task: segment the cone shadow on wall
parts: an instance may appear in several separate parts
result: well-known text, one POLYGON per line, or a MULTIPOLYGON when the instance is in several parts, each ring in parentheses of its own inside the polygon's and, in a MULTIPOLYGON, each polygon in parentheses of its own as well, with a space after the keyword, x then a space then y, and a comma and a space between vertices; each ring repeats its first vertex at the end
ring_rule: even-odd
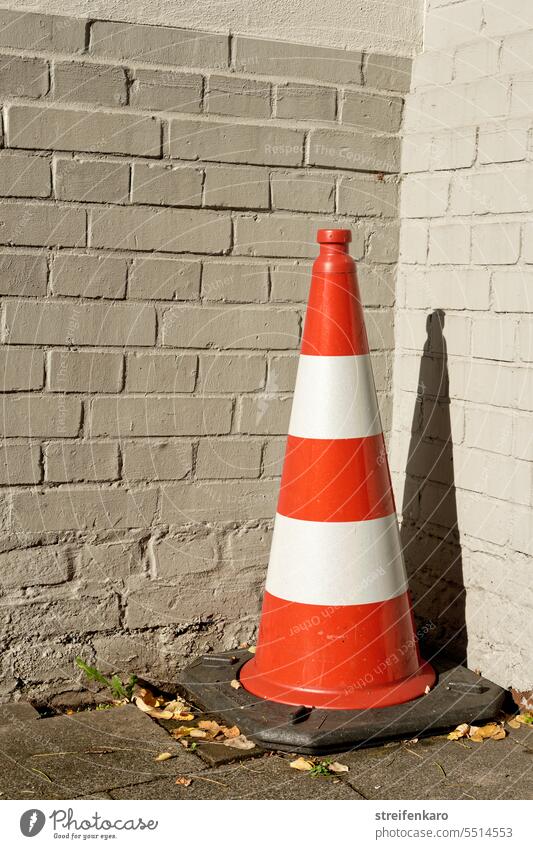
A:
POLYGON ((465 615, 465 592, 456 496, 446 338, 444 333, 445 313, 437 309, 427 317, 427 337, 421 358, 415 407, 413 415, 403 500, 401 538, 407 572, 414 599, 414 610, 426 656, 441 652, 459 662, 466 660, 467 637, 465 615))

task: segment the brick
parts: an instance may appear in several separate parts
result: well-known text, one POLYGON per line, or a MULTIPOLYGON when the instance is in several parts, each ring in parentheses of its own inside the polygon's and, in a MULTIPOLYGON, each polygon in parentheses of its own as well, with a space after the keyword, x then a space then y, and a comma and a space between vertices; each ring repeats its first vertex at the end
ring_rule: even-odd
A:
POLYGON ((0 182, 2 195, 6 197, 49 197, 51 192, 51 172, 49 159, 38 156, 32 156, 4 151, 0 157, 0 182))
POLYGON ((370 53, 365 56, 363 71, 365 85, 380 89, 404 92, 408 92, 410 84, 412 61, 409 57, 398 56, 375 53, 370 53))
POLYGON ((146 251, 158 250, 176 253, 180 252, 201 253, 221 253, 230 248, 231 224, 229 216, 201 210, 161 209, 157 207, 127 208, 113 207, 100 210, 91 210, 90 242, 93 247, 146 251))
POLYGON ((216 534, 202 534, 198 533, 194 535, 167 536, 154 546, 154 552, 156 561, 157 577, 172 580, 181 576, 204 575, 207 571, 211 571, 219 565, 216 534))
POLYGON ((533 105, 533 77, 530 72, 528 75, 521 77, 514 77, 512 81, 511 93, 510 116, 529 116, 533 105))
POLYGON ((82 53, 85 48, 85 34, 86 24, 85 20, 52 15, 33 14, 25 12, 2 10, 0 17, 0 46, 5 47, 24 50, 33 49, 41 51, 49 50, 67 53, 82 53))
POLYGON ((258 519, 271 519, 275 511, 275 504, 279 489, 279 481, 246 481, 182 483, 178 486, 162 486, 161 521, 166 524, 183 524, 184 522, 223 521, 237 522, 258 519))
POLYGON ((405 263, 425 263, 428 255, 429 222, 418 220, 403 220, 400 230, 400 243, 399 247, 401 260, 405 263))
POLYGON ((155 393, 160 392, 190 392, 194 390, 196 381, 197 355, 183 354, 133 353, 127 356, 126 387, 127 392, 155 393))
POLYGON ((271 301, 302 302, 307 302, 309 291, 311 276, 311 265, 307 263, 294 262, 289 265, 275 265, 271 266, 270 274, 271 278, 271 301))
POLYGON ((284 457, 285 457, 286 437, 268 439, 265 443, 263 457, 263 470, 266 477, 280 476, 282 472, 284 457))
POLYGON ((533 373, 530 366, 525 368, 517 369, 514 375, 516 382, 516 392, 512 393, 513 400, 519 409, 527 411, 533 411, 533 373))
POLYGON ((498 410, 488 407, 479 408, 468 405, 465 414, 465 442, 469 446, 506 455, 511 453, 513 418, 509 411, 498 410))
POLYGON ((268 172, 263 168, 230 166, 231 167, 207 167, 206 172, 204 191, 204 205, 209 206, 229 208, 258 209, 268 209, 270 204, 268 172))
POLYGON ((479 39, 473 43, 460 46, 455 53, 454 72, 454 79, 463 82, 498 73, 498 67, 500 44, 496 41, 492 41, 488 39, 479 39))
POLYGON ((455 175, 452 181, 452 190, 450 200, 450 211, 454 214, 465 214, 493 212, 502 213, 527 212, 533 204, 533 166, 519 166, 514 168, 510 167, 506 168, 503 174, 501 168, 496 171, 483 170, 482 174, 467 174, 455 175))
POLYGON ((73 351, 60 351, 56 350, 48 352, 48 382, 50 391, 63 393, 76 392, 102 393, 117 392, 121 390, 123 381, 123 356, 118 353, 104 353, 100 351, 89 352, 73 351))
POLYGON ((177 345, 181 347, 205 348, 214 346, 224 348, 264 348, 283 349, 296 347, 299 339, 299 328, 298 315, 295 311, 269 308, 195 307, 170 307, 163 316, 163 345, 177 345))
POLYGON ((342 176, 339 183, 338 198, 338 212, 358 216, 396 217, 398 208, 398 184, 369 175, 360 175, 351 177, 342 176))
MULTIPOLYGON (((118 627, 119 619, 118 597, 109 595, 102 597, 97 595, 97 590, 85 590, 83 599, 71 596, 50 599, 50 590, 46 590, 44 597, 38 598, 32 597, 30 601, 20 601, 13 605, 11 611, 11 623, 12 633, 19 637, 28 637, 28 627, 31 622, 30 633, 41 637, 59 634, 70 636, 74 633, 102 631, 118 627)), ((64 656, 71 647, 67 646, 63 649, 64 653, 60 662, 64 671, 66 662, 72 664, 72 655, 68 659, 64 656)), ((43 639, 36 641, 39 647, 38 651, 42 663, 43 639)), ((28 653, 24 653, 21 658, 21 665, 28 661, 28 653)), ((43 675, 42 671, 38 676, 41 682, 43 675)), ((31 664, 35 676, 35 664, 31 664)), ((48 674, 48 665, 44 675, 48 674)))
POLYGON ((520 359, 524 360, 528 362, 533 362, 533 320, 529 317, 524 317, 520 322, 519 333, 518 338, 520 359))
POLYGON ((495 362, 483 362, 472 360, 461 365, 454 364, 453 381, 449 391, 454 393, 454 397, 459 397, 474 403, 489 404, 500 407, 512 407, 516 402, 517 392, 520 388, 513 370, 503 364, 495 362), (490 387, 489 393, 486 388, 490 387))
POLYGON ((362 80, 361 68, 362 64, 362 53, 314 46, 311 50, 307 45, 241 36, 235 36, 234 41, 234 60, 236 70, 250 73, 317 80, 335 83, 361 84, 362 80))
POLYGON ((242 479, 259 478, 262 448, 261 442, 257 440, 245 440, 241 438, 235 440, 223 441, 200 440, 195 467, 195 474, 197 479, 242 479))
POLYGON ((246 355, 200 354, 200 370, 198 384, 199 393, 214 392, 241 392, 254 391, 264 388, 266 368, 266 362, 263 356, 254 354, 246 355))
POLYGON ((0 56, 2 71, 0 75, 0 96, 5 97, 13 96, 22 97, 39 98, 47 94, 49 87, 49 72, 48 63, 43 59, 19 57, 5 54, 0 56))
POLYGON ((86 241, 86 213, 82 209, 63 207, 43 203, 39 204, 20 202, 0 203, 0 243, 27 246, 84 246, 86 241))
POLYGON ((529 31, 522 31, 512 32, 503 39, 501 47, 501 73, 506 74, 523 73, 527 73, 531 71, 531 35, 529 31))
POLYGON ((50 545, 46 546, 10 551, 0 554, 0 567, 2 575, 2 586, 6 589, 22 587, 41 586, 65 583, 69 578, 71 556, 67 548, 50 545))
POLYGON ((511 457, 502 456, 501 454, 477 451, 471 448, 467 449, 456 447, 454 451, 456 483, 457 487, 497 498, 507 497, 510 502, 529 503, 531 496, 531 480, 530 476, 531 468, 528 464, 511 457))
POLYGON ((393 327, 390 318, 390 311, 367 310, 365 320, 370 351, 388 349, 392 349, 394 345, 394 340, 393 327))
POLYGON ((401 166, 400 170, 402 174, 421 172, 430 170, 432 144, 434 140, 431 133, 418 133, 412 132, 403 137, 401 149, 401 166))
POLYGON ((78 400, 69 398, 62 399, 61 405, 57 403, 57 398, 32 394, 28 395, 5 396, 0 423, 0 433, 6 437, 18 437, 77 436, 81 421, 81 405, 78 400))
POLYGON ((440 131, 443 123, 450 127, 462 127, 485 122, 508 114, 509 89, 508 81, 503 78, 491 76, 468 83, 458 83, 447 86, 430 88, 411 95, 408 107, 405 112, 403 124, 404 129, 413 131, 430 130, 440 131))
POLYGON ((431 169, 436 170, 471 168, 476 156, 476 127, 467 127, 447 131, 440 131, 433 137, 431 151, 431 169))
POLYGON ((529 313, 533 312, 533 274, 525 269, 509 271, 498 271, 493 274, 492 285, 494 300, 494 311, 499 312, 522 312, 529 313))
POLYGON ((523 237, 522 254, 523 258, 526 263, 533 263, 533 227, 527 223, 525 223, 523 231, 523 237))
POLYGON ((127 101, 127 81, 124 69, 112 66, 74 62, 57 62, 53 63, 53 96, 55 100, 83 103, 91 103, 110 106, 116 106, 125 105, 127 101))
POLYGON ((527 155, 529 122, 512 122, 508 120, 502 123, 494 123, 479 127, 478 153, 479 163, 484 164, 494 162, 508 162, 524 160, 527 155))
POLYGON ((179 111, 197 113, 201 111, 201 106, 203 79, 201 74, 188 74, 176 72, 159 70, 155 71, 143 69, 136 69, 132 72, 134 76, 133 84, 130 89, 129 102, 131 106, 152 111, 179 111))
MULTIPOLYGON (((336 226, 332 221, 276 215, 258 215, 236 217, 235 228, 234 253, 239 255, 281 257, 315 257, 317 251, 316 246, 316 231, 322 227, 329 227, 336 226)), ((357 232, 353 232, 354 239, 351 249, 352 255, 357 256, 360 248, 357 232)))
POLYGON ((99 544, 94 544, 85 543, 82 550, 76 577, 80 577, 85 581, 100 584, 116 583, 143 573, 144 569, 143 560, 143 546, 134 536, 133 540, 121 539, 115 541, 111 538, 99 544))
POLYGON ((271 357, 269 359, 268 379, 266 388, 268 392, 283 392, 288 391, 292 392, 294 389, 299 359, 297 355, 280 355, 271 357))
POLYGON ((467 220, 454 223, 436 223, 430 225, 429 234, 429 264, 468 264, 470 259, 470 224, 467 220))
POLYGON ((326 129, 311 130, 310 136, 309 155, 308 161, 310 165, 325 166, 360 171, 398 172, 400 148, 398 139, 394 137, 374 136, 367 132, 352 133, 326 129))
POLYGON ((127 264, 125 260, 114 256, 94 256, 83 254, 71 254, 62 252, 54 256, 51 268, 51 287, 54 295, 74 296, 78 297, 120 299, 125 297, 127 274, 127 264))
POLYGON ((36 254, 12 253, 3 251, 0 257, 0 294, 11 295, 18 295, 28 297, 43 297, 46 293, 48 271, 46 257, 42 251, 36 254))
POLYGON ((277 172, 272 173, 271 177, 272 197, 272 204, 274 209, 291 210, 305 212, 334 212, 335 204, 335 179, 333 175, 314 171, 308 172, 277 172))
POLYGON ((358 280, 363 306, 393 306, 395 302, 396 292, 396 283, 395 266, 374 264, 370 265, 359 263, 357 268, 358 280))
POLYGON ((190 167, 142 163, 134 162, 133 167, 132 202, 140 204, 152 204, 168 206, 197 206, 201 205, 202 179, 202 171, 190 167))
POLYGON ((509 413, 505 413, 506 421, 512 422, 513 430, 513 454, 518 458, 530 461, 533 461, 533 416, 519 415, 511 419, 509 413))
POLYGON ((435 175, 417 174, 403 179, 401 190, 401 204, 400 208, 402 217, 409 218, 427 218, 443 216, 446 212, 448 201, 448 192, 450 181, 449 175, 435 175))
POLYGON ((48 302, 41 303, 17 301, 9 301, 5 308, 7 326, 6 341, 13 343, 24 343, 51 345, 153 345, 155 340, 155 313, 151 306, 139 304, 114 304, 98 303, 84 304, 82 309, 77 303, 67 302, 60 303, 48 302))
POLYGON ((261 165, 282 165, 295 166, 303 163, 304 141, 303 131, 298 130, 248 124, 235 124, 218 121, 189 121, 176 119, 169 122, 170 127, 168 149, 171 157, 189 160, 200 160, 261 165))
POLYGON ((376 223, 372 225, 367 251, 367 258, 369 262, 388 263, 396 262, 399 254, 399 226, 394 222, 384 224, 376 223))
POLYGON ((503 316, 498 317, 477 317, 473 329, 473 341, 472 352, 474 357, 504 361, 510 361, 514 359, 516 329, 516 320, 511 320, 503 316))
POLYGON ((250 397, 240 397, 237 415, 237 428, 242 433, 265 434, 283 434, 287 432, 292 404, 292 397, 260 396, 255 395, 250 397))
POLYGON ((63 200, 103 203, 127 203, 129 195, 130 169, 129 164, 125 162, 57 158, 55 162, 55 194, 58 199, 63 200))
POLYGON ((407 307, 421 309, 488 310, 490 303, 490 274, 486 269, 455 267, 449 268, 432 267, 418 271, 411 269, 407 269, 404 275, 407 307))
POLYGON ((424 45, 427 50, 439 50, 454 47, 465 42, 471 41, 479 35, 483 24, 482 7, 480 0, 467 0, 467 2, 433 9, 427 17, 424 36, 424 45))
POLYGON ((0 449, 0 484, 11 486, 18 484, 34 484, 39 483, 42 477, 39 446, 27 442, 22 444, 9 442, 5 442, 0 449))
POLYGON ((276 86, 275 103, 276 117, 295 120, 332 121, 336 119, 336 107, 337 94, 336 89, 293 83, 285 83, 276 86))
POLYGON ((92 110, 80 110, 11 105, 8 109, 8 143, 10 147, 47 150, 82 151, 96 153, 117 153, 146 156, 159 156, 161 151, 161 129, 159 120, 153 117, 141 117, 137 115, 99 112, 92 110))
POLYGON ((173 259, 156 259, 148 257, 135 259, 130 271, 129 288, 129 298, 165 300, 186 300, 197 299, 200 289, 201 262, 173 259))
POLYGON ((202 296, 204 300, 240 303, 253 302, 264 302, 268 300, 268 291, 269 273, 266 265, 223 262, 225 263, 204 263, 202 275, 202 296))
MULTIPOLYGON (((412 72, 412 91, 418 91, 421 87, 436 86, 442 86, 452 81, 453 75, 453 51, 448 52, 425 49, 414 57, 412 72)), ((410 98, 407 98, 407 108, 409 108, 410 98)))
POLYGON ((271 87, 268 82, 251 80, 242 78, 213 75, 208 77, 206 97, 206 108, 209 113, 237 116, 243 116, 247 118, 269 118, 271 113, 270 98, 271 87))
POLYGON ((179 480, 188 476, 192 468, 192 446, 190 442, 181 442, 173 441, 167 442, 141 441, 139 442, 127 442, 122 445, 123 467, 122 477, 127 481, 146 480, 179 480))
MULTIPOLYGON (((129 492, 123 490, 99 488, 93 489, 70 487, 67 499, 63 490, 52 489, 40 492, 27 491, 15 492, 13 498, 13 517, 14 527, 32 533, 78 530, 98 531, 143 528, 149 527, 154 520, 158 494, 153 490, 145 490, 129 492)), ((90 630, 97 630, 96 618, 93 626, 93 611, 91 607, 90 630)), ((84 609, 88 608, 88 600, 83 598, 84 609)), ((109 621, 104 627, 109 628, 113 625, 109 621)))
POLYGON ((511 543, 513 548, 518 551, 529 555, 533 555, 533 516, 530 509, 523 509, 521 510, 514 508, 514 521, 511 533, 511 543))
POLYGON ((0 388, 1 392, 16 391, 25 391, 42 388, 44 379, 43 356, 41 351, 32 349, 22 349, 15 347, 7 347, 3 346, 0 350, 0 388))
POLYGON ((91 36, 90 53, 120 60, 127 60, 168 65, 200 67, 228 67, 228 36, 191 30, 157 26, 127 24, 105 21, 95 21, 91 26, 91 36))
POLYGON ((124 397, 106 398, 94 398, 90 415, 90 431, 92 436, 179 436, 183 435, 229 433, 231 423, 231 400, 219 398, 189 398, 183 397, 169 398, 152 396, 148 399, 124 397))
POLYGON ((520 225, 516 223, 505 223, 499 222, 491 224, 476 224, 472 226, 472 263, 477 264, 512 264, 517 261, 520 251, 520 225))
POLYGON ((342 124, 373 131, 392 133, 398 132, 401 121, 403 102, 401 98, 361 92, 348 92, 344 93, 344 99, 342 107, 342 124))
POLYGON ((47 481, 59 483, 105 481, 117 480, 119 476, 118 449, 117 444, 111 444, 94 442, 84 443, 74 443, 63 442, 59 443, 49 443, 44 449, 45 465, 45 477, 47 481))

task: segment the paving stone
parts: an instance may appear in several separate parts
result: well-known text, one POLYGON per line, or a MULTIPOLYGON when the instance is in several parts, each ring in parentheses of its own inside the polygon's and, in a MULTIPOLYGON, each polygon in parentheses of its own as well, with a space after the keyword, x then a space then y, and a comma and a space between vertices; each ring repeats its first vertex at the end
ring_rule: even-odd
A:
POLYGON ((394 744, 382 747, 366 749, 339 756, 339 760, 349 765, 350 769, 347 779, 350 785, 370 799, 470 799, 529 798, 532 790, 533 758, 524 747, 509 737, 501 741, 488 740, 481 744, 468 741, 448 741, 444 735, 422 739, 416 744, 394 744))
POLYGON ((115 788, 152 781, 165 776, 172 777, 187 770, 194 774, 206 768, 203 763, 172 740, 167 733, 135 707, 131 705, 107 711, 92 711, 31 721, 26 724, 24 733, 14 737, 11 729, 0 729, 0 788, 3 798, 28 798, 53 799, 92 795, 115 788), (154 756, 163 751, 175 753, 176 757, 160 763, 154 761, 154 756), (88 750, 103 749, 114 750, 99 754, 88 750))
POLYGON ((364 798, 345 782, 337 779, 319 776, 315 778, 303 773, 292 770, 289 766, 290 759, 283 758, 273 755, 256 761, 236 764, 230 768, 226 767, 207 771, 193 779, 192 784, 187 788, 175 785, 174 781, 169 779, 159 780, 137 786, 119 788, 111 791, 111 796, 116 799, 274 799, 292 800, 315 799, 358 800, 364 798))
POLYGON ((0 705, 0 729, 7 727, 13 728, 14 725, 39 718, 39 714, 33 706, 26 702, 19 702, 0 705))

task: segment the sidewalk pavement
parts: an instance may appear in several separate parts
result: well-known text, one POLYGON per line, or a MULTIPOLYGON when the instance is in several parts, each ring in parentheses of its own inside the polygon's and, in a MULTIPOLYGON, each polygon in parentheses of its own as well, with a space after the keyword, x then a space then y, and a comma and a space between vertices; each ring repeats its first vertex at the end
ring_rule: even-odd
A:
POLYGON ((194 754, 186 750, 160 725, 132 705, 43 718, 27 703, 0 706, 0 799, 352 799, 521 799, 533 797, 533 727, 524 725, 509 731, 505 740, 476 743, 466 740, 448 741, 446 736, 435 736, 412 743, 397 743, 335 755, 334 759, 348 766, 350 771, 334 776, 315 776, 289 768, 294 756, 266 752, 258 748, 245 752, 200 742, 194 754), (188 786, 176 785, 176 777, 193 779, 188 786), (155 759, 163 751, 174 756, 158 763, 155 759))

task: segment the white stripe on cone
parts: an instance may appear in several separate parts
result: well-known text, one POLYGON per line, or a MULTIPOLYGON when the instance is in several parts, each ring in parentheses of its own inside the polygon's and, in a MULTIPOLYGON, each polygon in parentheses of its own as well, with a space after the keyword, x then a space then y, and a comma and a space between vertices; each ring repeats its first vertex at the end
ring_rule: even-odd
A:
POLYGON ((407 591, 407 581, 400 544, 396 515, 392 514, 382 518, 357 522, 315 522, 290 518, 278 513, 276 517, 266 584, 267 592, 279 598, 305 604, 341 606, 386 601, 407 591))
POLYGON ((339 439, 356 438, 378 434, 382 431, 370 359, 369 355, 334 356, 312 356, 301 354, 299 362, 292 411, 289 427, 289 434, 298 437, 320 439, 339 439))

